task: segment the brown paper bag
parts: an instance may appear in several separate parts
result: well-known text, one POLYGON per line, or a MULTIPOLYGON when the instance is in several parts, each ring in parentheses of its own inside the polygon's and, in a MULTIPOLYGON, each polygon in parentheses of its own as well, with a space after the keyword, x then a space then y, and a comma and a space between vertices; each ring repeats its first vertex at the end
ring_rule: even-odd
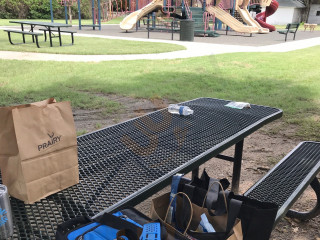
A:
POLYGON ((55 99, 52 98, 47 100, 30 104, 10 107, 4 107, 0 108, 0 165, 2 177, 2 182, 8 187, 10 195, 27 203, 33 203, 47 196, 62 190, 79 182, 79 178, 76 134, 71 106, 69 102, 64 102, 56 103, 55 99))
MULTIPOLYGON (((232 240, 243 240, 241 221, 237 219, 232 229, 231 236, 227 237, 228 233, 226 233, 227 219, 227 214, 222 216, 210 216, 206 208, 200 207, 195 204, 192 204, 192 209, 191 213, 192 217, 190 224, 188 222, 188 235, 190 235, 195 239, 204 239, 219 240, 223 239, 232 240), (192 231, 196 229, 199 224, 201 219, 200 216, 205 213, 209 221, 213 226, 217 232, 215 233, 200 233, 192 231)), ((151 207, 150 218, 154 220, 159 219, 164 223, 163 219, 165 219, 167 211, 169 207, 170 201, 170 192, 153 199, 151 207)), ((181 196, 177 196, 176 211, 176 215, 182 214, 187 209, 183 205, 183 200, 181 196)), ((165 224, 169 226, 176 231, 175 228, 177 226, 172 226, 167 223, 165 224)), ((183 228, 181 223, 179 224, 179 229, 183 228)))
MULTIPOLYGON (((150 215, 151 220, 160 220, 160 222, 166 226, 166 229, 168 233, 167 239, 165 240, 172 240, 179 239, 184 240, 191 239, 186 233, 187 229, 186 228, 184 233, 182 233, 175 229, 175 227, 168 224, 166 220, 168 216, 168 210, 170 203, 170 193, 167 193, 163 195, 152 200, 150 215)), ((189 219, 189 224, 191 223, 191 219, 189 219)), ((176 205, 179 205, 178 201, 176 205)), ((190 203, 191 205, 191 201, 189 199, 190 203)), ((176 200, 179 201, 179 199, 176 200)), ((185 193, 180 193, 183 194, 185 193)))
POLYGON ((231 200, 229 206, 227 203, 227 199, 224 191, 222 191, 225 205, 226 213, 220 216, 211 216, 208 211, 208 209, 204 207, 206 199, 208 195, 211 188, 216 184, 220 185, 221 189, 223 189, 223 187, 219 181, 214 181, 209 185, 207 193, 203 201, 202 207, 197 206, 196 204, 192 204, 193 212, 193 217, 192 221, 193 225, 191 223, 189 234, 194 237, 198 239, 203 239, 203 240, 207 239, 216 240, 224 239, 231 240, 243 240, 242 227, 240 219, 236 218, 238 215, 240 210, 241 202, 235 200, 231 200), (195 227, 199 226, 201 219, 201 214, 205 214, 208 220, 216 231, 215 233, 198 233, 195 228, 195 227), (230 226, 228 226, 228 222, 230 219, 230 226))
POLYGON ((243 236, 242 227, 241 220, 237 219, 235 224, 233 228, 233 234, 226 240, 243 240, 243 236))

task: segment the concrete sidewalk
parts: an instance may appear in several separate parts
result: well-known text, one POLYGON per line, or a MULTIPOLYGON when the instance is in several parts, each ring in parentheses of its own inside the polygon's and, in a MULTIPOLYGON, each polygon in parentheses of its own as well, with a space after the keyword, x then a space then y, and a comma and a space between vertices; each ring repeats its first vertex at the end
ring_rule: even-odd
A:
MULTIPOLYGON (((260 46, 252 46, 221 44, 198 42, 188 42, 154 39, 134 38, 115 36, 109 36, 94 34, 77 33, 77 36, 88 37, 93 37, 109 39, 117 39, 134 41, 155 42, 178 44, 186 47, 186 50, 165 53, 151 54, 116 55, 76 55, 54 54, 40 53, 24 52, 0 51, 0 59, 6 59, 40 61, 62 61, 85 62, 95 62, 121 60, 136 60, 143 59, 147 60, 172 59, 196 57, 220 54, 240 52, 286 52, 309 47, 320 45, 320 37, 318 37, 281 43, 272 45, 260 46)), ((7 27, 0 27, 0 29, 9 28, 7 27)))

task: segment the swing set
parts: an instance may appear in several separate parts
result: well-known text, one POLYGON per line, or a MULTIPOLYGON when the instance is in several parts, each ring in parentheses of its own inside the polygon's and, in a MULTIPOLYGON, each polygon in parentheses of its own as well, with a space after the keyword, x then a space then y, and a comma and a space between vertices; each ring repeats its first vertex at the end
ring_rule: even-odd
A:
MULTIPOLYGON (((68 23, 68 7, 69 9, 69 14, 71 17, 71 6, 75 4, 77 1, 78 7, 79 29, 80 31, 82 28, 83 27, 92 27, 94 31, 96 27, 100 29, 98 30, 101 30, 101 9, 100 0, 96 0, 97 2, 98 9, 95 8, 95 0, 92 0, 91 4, 92 8, 92 24, 88 25, 82 25, 81 22, 81 5, 80 0, 57 0, 65 9, 65 20, 67 25, 68 23)), ((50 8, 51 18, 51 22, 54 22, 52 0, 50 0, 50 8)))

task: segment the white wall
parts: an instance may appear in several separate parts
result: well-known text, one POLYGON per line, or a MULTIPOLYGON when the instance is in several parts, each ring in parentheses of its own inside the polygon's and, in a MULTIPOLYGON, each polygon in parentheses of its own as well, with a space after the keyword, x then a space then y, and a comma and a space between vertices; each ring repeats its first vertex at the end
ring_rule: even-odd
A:
POLYGON ((302 20, 302 13, 304 9, 300 8, 295 8, 294 11, 293 20, 292 18, 292 23, 300 23, 302 20))
MULTIPOLYGON (((286 25, 286 24, 294 22, 294 18, 293 18, 295 11, 295 9, 291 7, 279 7, 275 13, 269 17, 267 19, 267 23, 273 25, 286 25)), ((265 11, 264 9, 261 11, 265 11)))
POLYGON ((319 11, 320 11, 320 4, 312 4, 310 10, 309 14, 308 23, 316 24, 320 24, 320 16, 316 16, 316 12, 319 11))

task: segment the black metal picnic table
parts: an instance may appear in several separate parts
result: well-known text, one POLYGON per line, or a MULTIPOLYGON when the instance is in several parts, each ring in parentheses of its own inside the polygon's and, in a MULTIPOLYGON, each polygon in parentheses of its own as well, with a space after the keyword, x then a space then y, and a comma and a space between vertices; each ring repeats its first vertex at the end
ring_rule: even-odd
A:
MULTIPOLYGON (((30 25, 30 32, 33 32, 35 26, 40 26, 45 27, 48 31, 49 33, 50 45, 52 48, 52 28, 57 28, 57 31, 55 32, 58 32, 59 42, 60 46, 62 46, 61 32, 61 28, 66 27, 72 27, 72 25, 68 24, 59 23, 49 22, 31 21, 17 20, 19 21, 14 20, 12 21, 8 21, 11 23, 16 23, 21 25, 21 31, 24 32, 24 25, 30 25)), ((25 43, 25 37, 23 34, 23 43, 25 43)))
POLYGON ((170 183, 172 176, 177 173, 185 173, 192 171, 196 175, 199 166, 213 157, 217 157, 234 162, 232 188, 237 191, 239 183, 244 138, 266 124, 282 116, 282 111, 271 107, 252 105, 250 109, 235 109, 224 106, 231 101, 208 98, 201 98, 183 103, 194 110, 194 114, 189 116, 181 116, 168 113, 167 108, 107 128, 78 137, 78 148, 80 179, 80 183, 33 204, 25 204, 17 199, 11 198, 11 202, 15 225, 14 235, 11 239, 54 239, 57 225, 76 216, 85 215, 92 217, 96 216, 105 211, 111 211, 126 205, 134 205, 144 200, 170 183), (224 156, 219 153, 235 144, 235 157, 224 156))

